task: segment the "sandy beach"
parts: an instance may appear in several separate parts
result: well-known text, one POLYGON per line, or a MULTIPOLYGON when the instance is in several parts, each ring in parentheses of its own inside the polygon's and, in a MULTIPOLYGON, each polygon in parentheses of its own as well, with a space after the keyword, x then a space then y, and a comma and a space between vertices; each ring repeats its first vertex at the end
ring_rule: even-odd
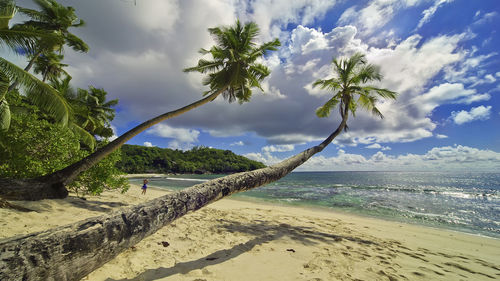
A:
MULTIPOLYGON (((188 214, 124 252, 82 280, 187 280, 191 281, 214 280, 490 280, 500 279, 500 240, 455 232, 355 216, 315 209, 309 209, 227 199, 218 202, 196 212, 188 214)), ((145 196, 141 195, 140 187, 133 185, 127 193, 109 192, 82 200, 73 196, 60 200, 45 200, 37 202, 18 202, 23 206, 37 211, 25 213, 12 210, 0 209, 0 238, 31 233, 106 213, 113 209, 145 201, 166 194, 166 191, 150 188, 145 196)))

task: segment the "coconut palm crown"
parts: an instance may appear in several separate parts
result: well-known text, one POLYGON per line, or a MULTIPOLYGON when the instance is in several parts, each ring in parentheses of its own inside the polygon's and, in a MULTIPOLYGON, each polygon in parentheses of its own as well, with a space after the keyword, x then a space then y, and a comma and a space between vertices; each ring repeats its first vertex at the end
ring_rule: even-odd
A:
MULTIPOLYGON (((330 90, 334 92, 333 97, 315 111, 318 117, 328 117, 332 109, 338 105, 340 114, 343 118, 347 118, 350 111, 354 117, 358 105, 379 117, 383 118, 382 114, 376 106, 379 98, 394 99, 397 97, 397 93, 389 90, 366 85, 367 82, 374 81, 380 81, 383 77, 380 72, 378 67, 372 64, 367 64, 365 55, 356 52, 352 57, 338 60, 335 57, 332 62, 335 77, 330 79, 324 80, 319 79, 313 83, 313 87, 319 86, 322 89, 330 90), (356 102, 356 95, 358 97, 356 102)), ((347 124, 345 128, 347 131, 347 124)))
POLYGON ((278 39, 263 44, 259 46, 254 42, 259 33, 259 28, 253 21, 242 25, 238 19, 234 26, 209 28, 208 30, 216 42, 215 46, 208 50, 203 48, 198 52, 203 55, 210 54, 213 60, 200 59, 197 66, 184 69, 184 72, 192 72, 209 73, 203 81, 203 85, 207 85, 211 88, 203 94, 206 95, 214 93, 222 90, 222 96, 231 103, 236 100, 240 103, 247 102, 251 99, 252 92, 251 88, 256 87, 262 90, 260 82, 270 74, 270 70, 265 66, 257 62, 258 58, 265 55, 269 51, 275 51, 281 45, 278 39))
MULTIPOLYGON (((0 130, 7 130, 10 125, 10 109, 6 99, 7 92, 12 88, 8 86, 12 81, 16 81, 22 85, 25 91, 26 97, 32 102, 54 117, 57 122, 63 125, 67 124, 70 112, 66 102, 54 89, 37 78, 14 64, 1 57, 0 58, 0 130)), ((57 42, 57 37, 52 33, 32 27, 19 25, 9 28, 9 22, 13 17, 18 9, 13 0, 9 0, 0 2, 0 48, 7 47, 14 50, 19 48, 27 50, 35 50, 38 41, 44 40, 57 42)))

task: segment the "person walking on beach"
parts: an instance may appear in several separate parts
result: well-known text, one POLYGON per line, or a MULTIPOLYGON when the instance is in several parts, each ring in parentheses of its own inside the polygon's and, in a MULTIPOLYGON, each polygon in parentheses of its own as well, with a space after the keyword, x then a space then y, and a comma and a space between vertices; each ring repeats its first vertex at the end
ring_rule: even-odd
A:
POLYGON ((149 183, 148 179, 144 179, 143 182, 142 191, 142 195, 145 195, 146 194, 147 186, 148 181, 149 183))

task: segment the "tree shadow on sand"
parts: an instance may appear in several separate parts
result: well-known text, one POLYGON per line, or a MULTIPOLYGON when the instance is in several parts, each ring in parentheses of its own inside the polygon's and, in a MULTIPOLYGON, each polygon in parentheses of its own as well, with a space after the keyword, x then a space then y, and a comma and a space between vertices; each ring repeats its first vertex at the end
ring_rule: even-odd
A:
POLYGON ((94 211, 106 213, 111 211, 115 208, 120 207, 127 206, 128 204, 120 202, 106 202, 95 200, 90 200, 88 199, 84 200, 78 197, 68 197, 68 199, 64 202, 71 205, 75 207, 86 209, 92 211, 94 211))
POLYGON ((256 236, 255 238, 227 249, 220 250, 198 259, 186 262, 180 262, 169 268, 161 267, 153 269, 149 269, 130 279, 115 279, 109 278, 105 281, 126 281, 155 280, 178 274, 186 274, 194 270, 202 269, 208 266, 223 263, 250 251, 256 246, 264 244, 271 241, 286 237, 290 239, 301 243, 305 245, 313 245, 319 243, 338 243, 345 239, 357 243, 367 245, 378 245, 378 243, 371 241, 349 236, 337 235, 317 231, 310 227, 300 226, 294 226, 286 224, 281 224, 277 225, 269 222, 263 221, 253 224, 242 224, 236 221, 232 221, 222 219, 218 221, 223 223, 219 228, 232 233, 239 233, 256 236))

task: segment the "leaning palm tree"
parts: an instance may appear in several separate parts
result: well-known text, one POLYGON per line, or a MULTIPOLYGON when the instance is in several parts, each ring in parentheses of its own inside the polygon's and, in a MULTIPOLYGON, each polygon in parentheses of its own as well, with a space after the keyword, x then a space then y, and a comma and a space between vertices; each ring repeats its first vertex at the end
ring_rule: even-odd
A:
POLYGON ((259 45, 255 42, 259 33, 259 28, 255 23, 250 22, 243 25, 237 20, 235 26, 210 28, 209 32, 217 43, 210 50, 200 49, 202 55, 208 54, 212 56, 213 60, 200 59, 197 66, 185 69, 186 72, 195 71, 208 74, 203 83, 209 86, 209 90, 204 93, 205 97, 184 107, 163 114, 149 120, 133 128, 105 146, 81 160, 61 170, 38 178, 26 180, 0 180, 0 196, 10 199, 25 200, 38 200, 46 198, 64 198, 68 195, 65 185, 70 183, 82 172, 90 168, 112 152, 116 150, 133 137, 145 130, 160 122, 179 115, 212 101, 221 95, 230 102, 237 100, 241 103, 249 101, 254 87, 261 89, 260 83, 270 74, 270 69, 256 61, 270 51, 275 51, 280 44, 278 39, 259 45))
POLYGON ((363 55, 357 54, 349 59, 339 61, 334 60, 335 71, 339 76, 328 80, 319 80, 315 84, 334 90, 334 99, 337 95, 339 102, 330 101, 318 111, 320 116, 324 116, 323 112, 336 107, 330 103, 335 103, 339 108, 341 121, 336 130, 321 143, 281 162, 272 166, 252 171, 227 176, 196 185, 173 194, 169 194, 139 205, 127 207, 106 215, 85 220, 54 229, 25 236, 0 240, 0 259, 5 262, 0 264, 0 279, 5 278, 31 280, 50 278, 54 280, 79 280, 143 239, 187 213, 194 211, 232 194, 248 190, 280 179, 321 151, 346 128, 348 114, 356 106, 355 95, 359 95, 358 104, 374 113, 378 116, 382 116, 379 110, 375 111, 375 96, 392 99, 396 97, 396 93, 383 89, 362 85, 371 80, 380 80, 382 77, 373 65, 367 65, 363 55), (338 87, 334 81, 339 81, 338 87))
MULTIPOLYGON (((69 113, 68 106, 64 99, 52 88, 35 77, 12 63, 0 57, 0 130, 5 130, 9 128, 10 122, 10 109, 6 99, 6 95, 10 89, 8 85, 13 81, 18 81, 23 88, 27 98, 32 102, 51 115, 59 123, 64 125, 68 123, 69 113)), ((57 40, 58 37, 51 33, 34 28, 9 28, 9 22, 13 17, 17 10, 14 1, 0 2, 0 48, 6 47, 14 50, 20 48, 27 50, 33 49, 37 42, 43 38, 46 40, 57 40)))

